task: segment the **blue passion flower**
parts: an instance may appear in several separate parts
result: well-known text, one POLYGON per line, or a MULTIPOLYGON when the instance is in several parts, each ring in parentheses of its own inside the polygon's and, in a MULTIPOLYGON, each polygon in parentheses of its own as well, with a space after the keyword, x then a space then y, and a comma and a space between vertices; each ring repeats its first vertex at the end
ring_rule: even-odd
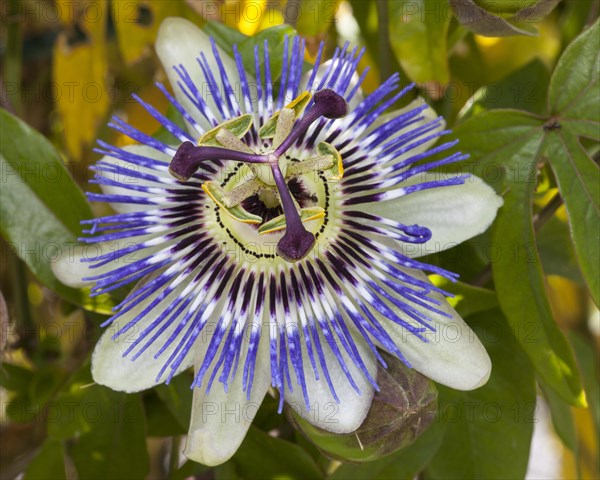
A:
POLYGON ((431 170, 467 158, 458 152, 434 161, 428 158, 453 147, 456 142, 436 143, 445 134, 444 123, 422 100, 398 111, 387 110, 413 86, 401 88, 398 75, 393 75, 371 94, 364 97, 356 70, 361 54, 345 46, 324 62, 320 49, 314 69, 304 73, 304 42, 298 37, 286 40, 277 88, 273 84, 268 44, 255 46, 255 67, 248 72, 236 47, 232 59, 198 28, 186 20, 170 18, 161 25, 156 47, 175 94, 157 85, 186 122, 180 127, 137 97, 137 101, 173 135, 173 144, 146 135, 116 117, 109 125, 138 143, 121 148, 100 142, 98 151, 105 156, 92 167, 102 192, 87 194, 92 201, 109 202, 117 213, 87 221, 77 258, 65 258, 53 265, 57 277, 70 286, 91 285, 94 296, 130 284, 135 286, 115 310, 92 356, 93 380, 116 390, 132 392, 148 389, 193 366, 193 411, 185 453, 190 458, 209 465, 221 464, 235 453, 268 389, 309 422, 335 433, 356 431, 366 416, 377 386, 377 363, 386 364, 378 351, 385 350, 435 381, 463 391, 485 384, 491 369, 490 359, 479 341, 445 299, 446 293, 432 284, 424 271, 454 280, 454 274, 416 260, 419 255, 448 248, 486 230, 503 201, 482 180, 466 174, 442 175, 431 170))

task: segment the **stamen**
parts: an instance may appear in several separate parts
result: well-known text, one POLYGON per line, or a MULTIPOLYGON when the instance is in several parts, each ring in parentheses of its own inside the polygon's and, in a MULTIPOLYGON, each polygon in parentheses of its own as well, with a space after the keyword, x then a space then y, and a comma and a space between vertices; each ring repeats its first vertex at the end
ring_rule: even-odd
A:
MULTIPOLYGON (((331 89, 325 89, 315 93, 313 106, 306 111, 303 117, 292 126, 295 109, 301 110, 310 97, 308 93, 302 94, 289 105, 293 108, 281 110, 275 124, 274 152, 262 155, 210 145, 195 146, 190 142, 184 142, 177 150, 169 166, 170 173, 179 180, 184 181, 188 180, 204 161, 213 161, 230 160, 254 164, 263 164, 271 166, 274 183, 278 191, 285 218, 285 235, 278 241, 277 254, 289 262, 296 262, 305 257, 314 245, 316 239, 314 235, 306 230, 296 204, 289 190, 278 160, 308 128, 311 124, 322 116, 329 119, 341 118, 348 113, 349 108, 344 98, 331 89)), ((260 218, 253 215, 251 219, 237 201, 225 202, 226 194, 210 183, 206 181, 202 188, 223 208, 235 218, 245 222, 253 222, 260 218), (227 207, 227 203, 234 203, 237 205, 227 207)), ((230 136, 218 126, 209 132, 211 141, 214 136, 218 143, 220 134, 226 146, 235 145, 235 141, 245 132, 249 125, 246 115, 230 121, 235 129, 230 136)), ((340 154, 332 147, 322 141, 318 150, 320 155, 331 157, 334 171, 332 179, 341 178, 343 171, 340 154)), ((253 168, 256 178, 268 184, 272 184, 261 178, 260 170, 253 168)), ((267 132, 261 132, 266 136, 267 132)))

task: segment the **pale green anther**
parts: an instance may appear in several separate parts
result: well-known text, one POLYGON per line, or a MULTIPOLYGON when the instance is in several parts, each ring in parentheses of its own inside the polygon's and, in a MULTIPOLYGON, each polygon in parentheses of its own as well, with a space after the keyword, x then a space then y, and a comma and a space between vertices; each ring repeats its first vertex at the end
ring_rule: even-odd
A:
POLYGON ((342 157, 335 147, 326 142, 322 142, 317 145, 317 150, 320 155, 325 156, 329 156, 332 160, 332 166, 326 171, 326 175, 328 180, 335 181, 342 180, 344 172, 343 163, 342 157))
POLYGON ((309 158, 300 162, 291 162, 288 164, 287 175, 300 175, 312 172, 314 171, 327 170, 331 168, 336 160, 332 155, 321 155, 309 158))
POLYGON ((229 208, 225 203, 226 193, 216 182, 208 181, 202 185, 202 189, 212 198, 219 207, 236 220, 244 223, 259 224, 262 222, 262 217, 252 214, 247 211, 239 204, 229 208))
POLYGON ((225 194, 222 198, 223 204, 228 208, 234 207, 247 198, 259 192, 263 185, 258 179, 253 178, 237 186, 225 194))
MULTIPOLYGON (((298 118, 302 113, 313 96, 306 90, 283 108, 293 110, 294 114, 294 119, 298 118)), ((259 132, 259 136, 264 139, 273 138, 275 137, 278 124, 278 118, 280 113, 279 111, 267 120, 259 132)))
POLYGON ((241 140, 233 134, 228 130, 221 128, 216 135, 216 140, 225 148, 246 153, 247 153, 252 155, 256 153, 251 149, 241 140))
POLYGON ((217 138, 218 132, 224 129, 228 131, 238 139, 243 138, 253 124, 253 116, 250 114, 246 114, 224 122, 216 127, 203 134, 198 141, 198 146, 214 146, 221 147, 222 145, 217 138))
POLYGON ((296 117, 295 112, 291 109, 287 108, 283 108, 279 113, 275 134, 273 138, 272 148, 275 149, 280 146, 283 141, 287 138, 292 130, 296 117))
MULTIPOLYGON (((262 235, 282 230, 286 228, 286 220, 285 215, 280 215, 265 223, 258 228, 258 233, 262 235)), ((309 207, 301 209, 299 213, 302 222, 306 222, 325 217, 325 211, 322 207, 316 206, 314 207, 309 207)))
POLYGON ((331 145, 325 142, 320 142, 317 147, 317 150, 320 155, 306 159, 300 162, 291 162, 288 164, 287 175, 300 175, 316 171, 324 171, 328 180, 333 181, 339 181, 343 176, 343 165, 342 158, 338 151, 331 145))

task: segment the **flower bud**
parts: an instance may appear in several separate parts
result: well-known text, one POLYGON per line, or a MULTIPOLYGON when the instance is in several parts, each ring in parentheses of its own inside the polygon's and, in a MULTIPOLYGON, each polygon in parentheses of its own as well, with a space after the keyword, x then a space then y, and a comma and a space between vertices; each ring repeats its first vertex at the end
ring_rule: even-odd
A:
POLYGON ((539 1, 535 0, 475 0, 475 3, 489 12, 496 15, 513 14, 525 8, 534 6, 539 1))
POLYGON ((286 412, 292 423, 327 456, 343 461, 368 462, 392 453, 413 443, 434 421, 437 407, 437 391, 432 381, 415 370, 408 368, 400 360, 385 353, 381 353, 388 366, 387 370, 380 365, 377 374, 377 381, 381 391, 375 393, 368 415, 361 426, 355 432, 348 434, 335 434, 314 426, 298 417, 289 407, 286 412))

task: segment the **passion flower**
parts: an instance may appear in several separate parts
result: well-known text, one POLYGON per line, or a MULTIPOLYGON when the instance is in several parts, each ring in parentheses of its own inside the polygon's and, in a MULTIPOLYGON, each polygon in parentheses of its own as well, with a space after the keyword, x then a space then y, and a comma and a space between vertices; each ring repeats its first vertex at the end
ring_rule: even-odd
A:
POLYGON ((102 193, 88 193, 90 200, 111 203, 117 214, 88 220, 79 259, 65 258, 53 265, 57 277, 70 286, 92 285, 93 296, 130 284, 136 285, 105 324, 110 326, 96 346, 91 363, 94 381, 120 391, 135 392, 154 386, 191 367, 195 368, 193 412, 185 453, 190 458, 209 465, 221 464, 236 452, 268 388, 278 391, 281 409, 286 401, 304 419, 331 432, 348 433, 358 429, 366 415, 377 387, 377 362, 385 366, 381 348, 435 381, 459 389, 474 389, 486 382, 491 368, 489 357, 479 341, 445 299, 446 293, 432 284, 423 271, 454 279, 456 275, 415 259, 419 252, 449 248, 487 229, 502 201, 481 179, 468 175, 443 176, 429 171, 467 157, 455 152, 442 160, 428 161, 428 157, 454 147, 454 141, 432 146, 445 133, 443 121, 421 100, 399 111, 385 112, 412 87, 400 88, 397 74, 364 98, 356 70, 361 54, 346 47, 337 50, 331 60, 322 63, 322 46, 314 68, 303 74, 304 42, 297 37, 286 40, 277 92, 273 87, 268 45, 256 46, 254 71, 245 71, 237 48, 232 59, 199 29, 186 20, 170 18, 161 25, 156 47, 176 96, 159 87, 187 123, 183 129, 137 97, 138 101, 173 135, 173 144, 146 135, 116 117, 110 125, 138 143, 122 148, 98 142, 103 158, 93 167, 102 193))

